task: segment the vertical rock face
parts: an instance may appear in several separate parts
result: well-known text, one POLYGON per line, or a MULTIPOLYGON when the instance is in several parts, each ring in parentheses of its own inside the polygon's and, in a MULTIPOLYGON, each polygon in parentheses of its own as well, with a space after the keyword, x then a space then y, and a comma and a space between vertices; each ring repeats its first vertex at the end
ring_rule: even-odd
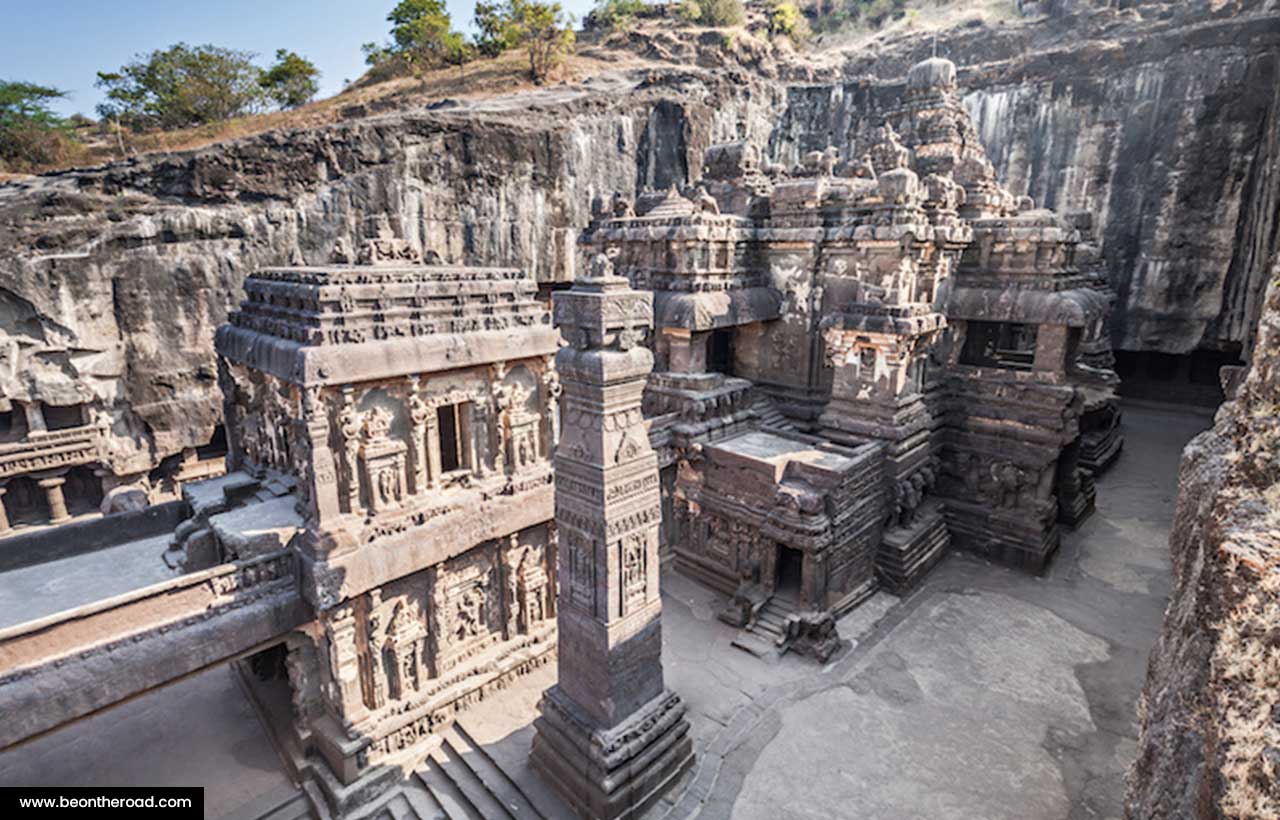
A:
MULTIPOLYGON (((829 54, 764 73, 675 67, 599 76, 574 87, 390 115, 309 130, 267 133, 235 142, 0 186, 0 386, 4 399, 86 405, 113 425, 106 465, 119 475, 144 471, 183 448, 206 443, 220 419, 211 335, 240 298, 241 281, 256 268, 297 262, 324 263, 337 239, 353 242, 369 214, 391 214, 412 246, 449 262, 521 266, 545 283, 575 278, 575 242, 602 193, 665 187, 700 177, 703 150, 716 142, 749 141, 789 167, 806 152, 834 145, 849 152, 851 135, 877 125, 900 94, 907 69, 935 48, 932 38, 908 35, 881 48, 842 54, 843 68, 823 76, 812 67, 829 54), (803 84, 771 78, 807 76, 803 84)), ((1009 188, 1063 214, 1080 208, 1104 215, 1096 226, 1119 301, 1113 329, 1118 349, 1183 352, 1199 347, 1247 349, 1260 304, 1264 262, 1277 247, 1280 65, 1280 8, 1274 0, 1198 0, 1186 3, 1077 1, 1021 4, 1030 23, 962 26, 940 34, 936 50, 956 62, 981 139, 1009 188)))
POLYGON ((1132 820, 1156 818, 1280 817, 1280 415, 1280 265, 1276 265, 1248 375, 1233 400, 1219 411, 1214 428, 1193 440, 1184 453, 1171 545, 1175 581, 1161 639, 1152 654, 1140 709, 1142 722, 1138 756, 1130 772, 1125 814, 1132 820))
MULTIPOLYGON (((1259 314, 1266 265, 1278 242, 1277 115, 1280 108, 1280 27, 1271 3, 1121 3, 1122 10, 1080 1, 1067 13, 1040 25, 989 29, 963 27, 940 36, 936 49, 959 64, 966 105, 1000 177, 1015 195, 1031 195, 1039 205, 1064 213, 1080 210, 1096 213, 1110 280, 1119 293, 1113 343, 1120 349, 1184 353, 1196 348, 1247 349, 1259 314)), ((785 116, 772 136, 772 151, 789 163, 808 151, 842 143, 848 135, 875 124, 902 88, 868 83, 866 77, 899 78, 934 45, 920 38, 845 64, 845 83, 791 87, 785 116)))
POLYGON ((983 142, 1011 188, 1053 208, 1097 212, 1107 264, 1120 298, 1117 341, 1119 348, 1182 353, 1199 346, 1217 348, 1249 344, 1249 329, 1258 317, 1265 261, 1276 240, 1276 117, 1280 72, 1274 42, 1251 42, 1247 31, 1242 38, 1171 51, 1158 50, 1110 75, 1051 77, 975 91, 966 100, 983 142))

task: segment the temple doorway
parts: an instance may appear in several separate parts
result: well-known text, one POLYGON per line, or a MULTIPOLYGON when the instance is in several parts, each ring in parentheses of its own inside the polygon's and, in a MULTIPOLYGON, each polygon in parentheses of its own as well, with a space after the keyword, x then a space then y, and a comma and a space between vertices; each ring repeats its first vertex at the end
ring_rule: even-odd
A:
POLYGON ((712 331, 707 342, 707 371, 729 375, 733 373, 734 356, 733 341, 733 328, 712 331))
POLYGON ((803 553, 796 549, 779 544, 777 553, 775 593, 798 601, 802 582, 803 553))

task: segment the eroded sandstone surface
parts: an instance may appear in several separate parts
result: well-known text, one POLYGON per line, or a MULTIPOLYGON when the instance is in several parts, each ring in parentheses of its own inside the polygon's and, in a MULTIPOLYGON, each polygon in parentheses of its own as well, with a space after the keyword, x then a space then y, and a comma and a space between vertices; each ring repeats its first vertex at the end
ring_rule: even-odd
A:
POLYGON ((1152 655, 1140 713, 1143 720, 1138 757, 1131 771, 1126 811, 1133 818, 1273 817, 1280 813, 1280 418, 1280 277, 1270 288, 1250 371, 1233 400, 1219 411, 1214 428, 1195 438, 1184 452, 1171 543, 1175 580, 1161 638, 1152 655))

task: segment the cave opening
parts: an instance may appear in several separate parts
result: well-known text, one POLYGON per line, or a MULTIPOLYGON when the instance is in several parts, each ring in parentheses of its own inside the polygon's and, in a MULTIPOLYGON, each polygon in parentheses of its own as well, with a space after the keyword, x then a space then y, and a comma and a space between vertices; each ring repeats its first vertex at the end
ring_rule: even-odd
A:
POLYGON ((1204 407, 1215 407, 1225 400, 1221 377, 1221 368, 1244 366, 1240 349, 1197 349, 1185 354, 1174 354, 1155 351, 1115 351, 1116 371, 1120 378, 1119 393, 1123 397, 1158 401, 1168 403, 1181 403, 1204 407))

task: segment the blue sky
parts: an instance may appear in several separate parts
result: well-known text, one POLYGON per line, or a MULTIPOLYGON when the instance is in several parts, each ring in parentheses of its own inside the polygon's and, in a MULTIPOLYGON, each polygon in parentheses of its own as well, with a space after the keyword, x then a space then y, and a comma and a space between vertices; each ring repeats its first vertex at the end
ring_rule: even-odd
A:
MULTIPOLYGON (((53 106, 63 115, 81 111, 91 116, 101 97, 94 84, 98 70, 114 70, 137 55, 184 40, 192 45, 206 43, 258 53, 262 63, 280 48, 291 48, 314 62, 321 71, 321 97, 340 91, 343 81, 357 78, 363 70, 362 42, 386 40, 388 28, 385 17, 397 0, 206 0, 200 3, 163 0, 0 0, 0 25, 4 45, 0 49, 0 79, 29 81, 65 89, 71 95, 53 106)), ((456 28, 470 31, 474 0, 446 0, 456 28)), ((580 20, 593 4, 593 0, 561 0, 563 6, 580 20)))

